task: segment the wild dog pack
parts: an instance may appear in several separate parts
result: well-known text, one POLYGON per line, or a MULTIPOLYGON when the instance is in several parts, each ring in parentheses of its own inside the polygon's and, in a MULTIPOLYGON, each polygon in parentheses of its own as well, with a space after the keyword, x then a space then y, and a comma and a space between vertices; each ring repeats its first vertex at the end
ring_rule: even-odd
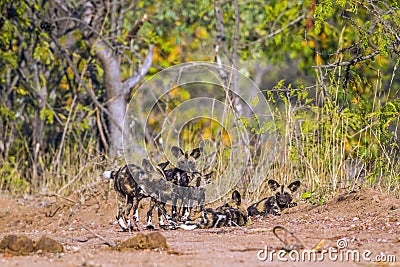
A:
POLYGON ((159 224, 162 228, 172 229, 175 224, 175 220, 177 217, 177 203, 180 199, 182 203, 182 215, 185 220, 188 219, 190 213, 188 205, 189 200, 197 200, 199 205, 203 205, 205 196, 204 190, 198 186, 195 188, 192 184, 194 180, 198 184, 202 177, 195 169, 195 162, 202 152, 200 148, 193 149, 191 152, 184 152, 179 148, 175 146, 171 149, 172 154, 178 159, 176 167, 166 170, 169 162, 162 163, 154 167, 148 160, 144 159, 141 167, 134 164, 125 165, 116 171, 105 171, 102 177, 107 178, 114 179, 114 188, 117 194, 117 203, 118 208, 116 217, 121 228, 125 231, 134 229, 129 217, 132 207, 134 211, 132 219, 136 227, 139 220, 138 209, 139 203, 143 198, 150 197, 150 205, 147 214, 147 229, 154 229, 152 222, 152 212, 155 206, 158 210, 159 224), (171 217, 165 208, 166 201, 172 201, 172 207, 173 217, 171 217), (165 225, 163 217, 168 221, 169 225, 165 225))
POLYGON ((175 167, 166 169, 170 162, 166 162, 153 166, 146 158, 142 162, 142 166, 131 164, 125 165, 116 171, 105 171, 102 177, 114 179, 114 188, 117 194, 117 213, 116 218, 121 228, 125 231, 137 229, 139 219, 138 212, 139 202, 144 198, 150 197, 150 205, 147 214, 147 229, 154 229, 152 222, 152 212, 155 206, 158 211, 159 226, 164 229, 172 229, 181 228, 186 230, 216 228, 226 226, 242 226, 247 224, 248 216, 261 215, 280 215, 283 210, 297 205, 293 200, 292 194, 300 188, 300 181, 292 182, 286 187, 271 179, 267 183, 269 187, 275 194, 264 198, 250 206, 246 209, 243 205, 241 195, 237 190, 233 191, 231 198, 227 203, 215 209, 209 208, 204 208, 205 190, 201 185, 201 181, 210 182, 212 172, 203 176, 196 169, 196 161, 201 153, 201 148, 196 148, 189 152, 183 152, 180 148, 173 146, 171 152, 178 160, 175 167), (196 223, 189 221, 194 200, 201 210, 195 218, 196 223), (165 205, 168 201, 172 201, 172 217, 167 211, 165 205), (130 213, 133 207, 134 212, 132 217, 133 225, 130 219, 130 213), (181 201, 182 213, 178 209, 178 201, 181 201), (169 224, 163 223, 165 218, 169 224), (178 224, 178 219, 184 223, 178 224))

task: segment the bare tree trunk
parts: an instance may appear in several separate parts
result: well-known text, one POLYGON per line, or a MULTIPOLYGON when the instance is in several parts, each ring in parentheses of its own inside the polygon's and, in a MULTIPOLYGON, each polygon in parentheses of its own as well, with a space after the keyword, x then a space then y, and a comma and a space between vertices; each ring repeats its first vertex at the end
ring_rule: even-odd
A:
POLYGON ((112 50, 101 45, 101 43, 96 46, 96 54, 102 63, 104 71, 104 80, 107 96, 109 102, 107 107, 113 119, 114 123, 110 123, 110 140, 109 156, 113 159, 122 156, 122 138, 123 134, 122 132, 126 107, 126 96, 120 77, 120 60, 118 56, 113 54, 112 50))
MULTIPOLYGON (((123 130, 124 118, 127 106, 127 99, 131 90, 146 74, 152 63, 153 51, 153 46, 150 44, 148 53, 141 67, 130 77, 123 82, 121 78, 121 61, 122 55, 118 49, 112 46, 111 40, 116 40, 121 34, 124 11, 123 12, 124 2, 116 1, 109 2, 110 6, 106 5, 99 5, 92 1, 86 1, 84 4, 84 11, 81 19, 92 28, 83 25, 83 35, 87 37, 87 42, 89 46, 93 47, 97 58, 100 60, 104 71, 104 82, 107 99, 107 107, 109 119, 109 129, 110 133, 109 140, 110 145, 108 153, 111 161, 118 159, 123 155, 123 130), (98 33, 107 32, 107 36, 100 36, 91 31, 95 29, 98 33), (104 22, 108 16, 110 23, 107 27, 104 22)), ((128 40, 135 38, 137 31, 147 18, 145 13, 142 18, 129 34, 128 40)))
MULTIPOLYGON (((32 168, 32 184, 34 188, 40 187, 40 182, 39 178, 42 171, 42 167, 41 165, 40 158, 42 155, 44 139, 44 130, 45 120, 40 117, 41 113, 46 107, 46 102, 48 94, 46 85, 42 86, 40 81, 39 74, 44 72, 40 69, 40 63, 34 63, 33 66, 34 76, 34 80, 37 97, 38 108, 35 112, 35 116, 33 125, 32 140, 31 146, 32 146, 33 161, 32 168)), ((45 72, 45 77, 48 77, 49 72, 45 72)))

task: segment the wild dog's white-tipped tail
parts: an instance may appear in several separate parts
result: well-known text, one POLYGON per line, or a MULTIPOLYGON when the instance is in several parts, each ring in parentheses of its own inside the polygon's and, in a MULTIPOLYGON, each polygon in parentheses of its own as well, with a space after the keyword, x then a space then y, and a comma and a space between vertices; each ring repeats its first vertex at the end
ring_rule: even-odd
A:
POLYGON ((103 172, 102 178, 103 177, 105 179, 110 179, 111 177, 112 171, 107 171, 103 172))
POLYGON ((189 225, 183 224, 181 224, 176 227, 186 230, 193 230, 199 227, 197 224, 189 225))

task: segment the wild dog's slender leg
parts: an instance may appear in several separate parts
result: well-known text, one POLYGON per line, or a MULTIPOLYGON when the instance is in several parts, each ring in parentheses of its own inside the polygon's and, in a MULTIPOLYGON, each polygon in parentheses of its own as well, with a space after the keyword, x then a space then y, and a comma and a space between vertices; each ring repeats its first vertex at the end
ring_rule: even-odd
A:
POLYGON ((154 226, 152 224, 152 212, 155 205, 155 200, 152 199, 154 198, 151 198, 150 203, 149 209, 147 213, 147 224, 146 228, 149 230, 153 230, 154 228, 154 226))
POLYGON ((133 226, 130 220, 130 214, 133 204, 133 197, 131 196, 126 196, 126 206, 124 219, 127 223, 128 226, 131 231, 133 230, 133 226))
POLYGON ((192 199, 190 199, 189 202, 189 214, 191 214, 193 209, 194 204, 194 200, 192 199))
POLYGON ((204 191, 201 191, 200 196, 199 196, 197 201, 198 203, 199 210, 202 211, 204 210, 205 194, 204 191))
POLYGON ((157 206, 162 215, 164 215, 164 216, 169 224, 170 224, 170 229, 175 229, 176 225, 176 223, 167 211, 164 203, 157 203, 157 206))
POLYGON ((174 194, 172 198, 172 217, 173 219, 177 219, 177 204, 178 198, 176 193, 174 191, 174 194))
POLYGON ((281 210, 277 203, 276 198, 277 197, 273 196, 269 199, 271 200, 273 204, 270 210, 270 212, 272 215, 279 216, 281 215, 281 210))
MULTIPOLYGON (((159 223, 159 224, 162 229, 165 225, 165 223, 163 217, 162 211, 158 206, 157 208, 159 223)), ((165 204, 161 204, 159 205, 163 205, 165 204)))
POLYGON ((188 219, 190 215, 188 206, 188 202, 189 202, 187 198, 182 198, 182 221, 184 221, 188 220, 188 219))
POLYGON ((200 210, 200 212, 204 210, 205 194, 205 193, 204 189, 198 186, 197 185, 194 189, 195 191, 193 199, 190 200, 192 200, 190 212, 191 214, 194 204, 194 202, 197 202, 197 207, 196 207, 199 212, 200 210))
POLYGON ((134 214, 133 212, 133 217, 132 217, 135 222, 139 222, 139 213, 138 209, 139 207, 139 203, 140 199, 136 197, 134 197, 133 200, 133 210, 134 214))
POLYGON ((126 197, 119 193, 117 195, 117 199, 118 207, 116 219, 117 219, 119 224, 123 231, 127 231, 128 229, 128 228, 125 222, 124 218, 123 209, 126 203, 126 197))
POLYGON ((160 227, 165 228, 166 226, 164 222, 162 217, 164 216, 168 222, 172 227, 175 227, 176 225, 175 221, 173 220, 165 208, 165 204, 163 203, 161 203, 153 199, 151 199, 149 209, 147 213, 147 229, 152 230, 154 229, 154 226, 152 224, 152 212, 155 206, 157 207, 159 219, 159 223, 160 227))

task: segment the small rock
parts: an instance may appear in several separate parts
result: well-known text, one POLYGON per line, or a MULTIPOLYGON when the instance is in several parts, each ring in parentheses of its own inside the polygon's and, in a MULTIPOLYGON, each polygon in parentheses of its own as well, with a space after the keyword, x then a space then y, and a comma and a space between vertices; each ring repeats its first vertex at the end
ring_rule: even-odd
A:
POLYGON ((64 250, 63 246, 57 241, 50 238, 46 236, 42 236, 40 239, 35 242, 35 250, 37 251, 41 251, 45 253, 62 253, 64 250))
POLYGON ((0 243, 0 252, 7 253, 5 254, 20 255, 27 255, 33 252, 34 250, 34 245, 32 240, 25 236, 9 235, 8 235, 4 237, 3 238, 0 243))
POLYGON ((135 236, 126 240, 121 242, 116 248, 117 250, 122 251, 134 249, 134 250, 153 249, 167 249, 168 247, 166 240, 166 239, 161 233, 157 232, 152 232, 148 234, 139 233, 135 236))

